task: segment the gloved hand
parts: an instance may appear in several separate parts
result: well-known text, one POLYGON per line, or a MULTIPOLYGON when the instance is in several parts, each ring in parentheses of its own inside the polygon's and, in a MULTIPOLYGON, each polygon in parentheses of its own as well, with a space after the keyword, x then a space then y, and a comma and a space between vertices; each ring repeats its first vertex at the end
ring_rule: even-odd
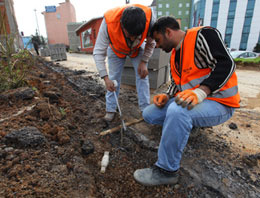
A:
POLYGON ((154 104, 158 107, 161 108, 166 104, 169 99, 169 96, 166 94, 157 94, 159 95, 155 95, 153 99, 154 104))
POLYGON ((195 106, 203 101, 207 96, 207 95, 202 89, 198 88, 194 89, 196 90, 185 90, 177 94, 175 101, 178 105, 182 105, 183 108, 187 106, 187 109, 190 110, 195 106))

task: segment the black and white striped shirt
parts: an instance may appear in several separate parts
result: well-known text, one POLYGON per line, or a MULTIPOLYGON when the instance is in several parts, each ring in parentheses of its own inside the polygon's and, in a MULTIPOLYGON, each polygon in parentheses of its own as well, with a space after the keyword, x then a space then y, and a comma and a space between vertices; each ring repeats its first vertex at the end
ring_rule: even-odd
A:
MULTIPOLYGON (((205 68, 211 68, 211 73, 209 77, 203 81, 200 85, 204 85, 210 88, 211 92, 215 93, 223 87, 229 79, 235 70, 236 66, 231 56, 225 46, 220 33, 217 29, 205 27, 199 30, 195 46, 195 58, 194 62, 197 67, 202 69, 205 68)), ((171 75, 171 83, 168 88, 167 93, 172 97, 179 91, 183 90, 178 90, 176 85, 171 75)), ((175 52, 177 53, 180 49, 175 52)))

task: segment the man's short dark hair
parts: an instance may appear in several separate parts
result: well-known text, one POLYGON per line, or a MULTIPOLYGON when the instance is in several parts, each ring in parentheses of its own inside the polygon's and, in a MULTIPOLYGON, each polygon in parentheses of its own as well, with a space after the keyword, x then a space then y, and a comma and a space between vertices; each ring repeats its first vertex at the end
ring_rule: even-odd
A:
POLYGON ((146 16, 144 12, 141 8, 132 6, 131 6, 124 9, 121 19, 121 23, 122 25, 130 35, 136 36, 140 35, 144 32, 145 28, 146 20, 146 16))
POLYGON ((164 34, 166 30, 166 28, 169 28, 173 30, 178 30, 180 29, 180 25, 179 24, 175 18, 170 16, 163 16, 159 18, 154 24, 152 28, 150 33, 152 37, 155 30, 156 32, 164 34))

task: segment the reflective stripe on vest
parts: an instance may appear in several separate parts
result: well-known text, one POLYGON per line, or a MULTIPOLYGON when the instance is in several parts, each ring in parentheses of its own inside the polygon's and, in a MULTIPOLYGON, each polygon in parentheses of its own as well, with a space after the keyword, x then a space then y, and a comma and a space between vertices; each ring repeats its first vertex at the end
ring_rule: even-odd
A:
POLYGON ((110 42, 110 46, 116 55, 121 58, 125 58, 126 56, 127 55, 131 57, 135 57, 138 55, 139 49, 142 44, 147 36, 152 16, 152 13, 151 8, 138 4, 130 4, 114 8, 106 12, 104 15, 107 25, 107 29, 109 37, 110 42), (122 30, 120 20, 123 12, 125 8, 131 6, 135 6, 141 8, 144 12, 146 16, 146 22, 144 31, 141 36, 140 43, 136 46, 132 48, 129 48, 128 46, 122 30))
MULTIPOLYGON (((175 67, 175 50, 172 51, 171 62, 171 74, 179 90, 182 91, 188 89, 194 89, 198 87, 202 81, 209 77, 211 73, 211 69, 207 68, 201 69, 196 66, 194 61, 195 57, 194 58, 195 45, 198 31, 204 27, 197 27, 188 30, 186 34, 183 42, 181 46, 181 53, 180 62, 181 71, 180 75, 175 67)), ((234 72, 224 86, 214 94, 213 93, 208 96, 207 99, 216 101, 223 104, 233 107, 239 107, 240 97, 238 92, 237 79, 235 72, 234 72)))

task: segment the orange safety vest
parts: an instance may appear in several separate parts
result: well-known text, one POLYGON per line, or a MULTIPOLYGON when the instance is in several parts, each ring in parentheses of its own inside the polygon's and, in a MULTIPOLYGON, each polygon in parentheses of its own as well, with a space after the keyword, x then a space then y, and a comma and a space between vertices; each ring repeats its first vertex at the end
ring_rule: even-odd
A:
MULTIPOLYGON (((197 38, 198 32, 202 27, 196 27, 188 30, 187 32, 183 42, 182 42, 180 54, 180 60, 181 74, 177 71, 175 64, 175 56, 177 50, 173 49, 170 62, 171 66, 171 74, 179 90, 182 91, 188 89, 194 89, 198 87, 202 81, 209 77, 211 73, 211 68, 205 68, 201 69, 197 67, 194 61, 195 59, 195 45, 197 38)), ((208 96, 207 99, 216 101, 225 105, 232 107, 240 107, 239 103, 240 101, 240 96, 238 92, 238 85, 236 73, 234 72, 229 79, 225 84, 217 93, 213 93, 208 96)))
POLYGON ((152 15, 152 11, 149 7, 138 4, 134 4, 130 5, 126 5, 119 7, 117 7, 107 11, 104 15, 107 24, 107 28, 110 41, 110 46, 116 55, 121 58, 125 58, 127 55, 131 57, 135 57, 138 55, 139 49, 142 44, 147 36, 152 15), (146 22, 145 29, 143 33, 139 44, 133 48, 129 48, 128 46, 122 30, 120 20, 124 9, 129 6, 133 6, 140 7, 145 12, 146 18, 146 22))

